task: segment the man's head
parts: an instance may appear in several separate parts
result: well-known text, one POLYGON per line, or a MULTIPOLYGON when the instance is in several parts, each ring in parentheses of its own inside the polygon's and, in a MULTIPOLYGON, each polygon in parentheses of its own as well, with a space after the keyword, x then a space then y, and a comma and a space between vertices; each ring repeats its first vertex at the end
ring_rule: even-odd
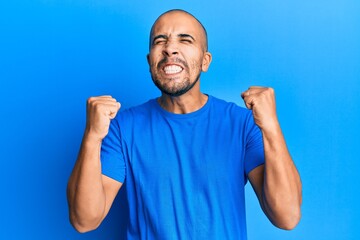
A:
POLYGON ((201 23, 192 15, 182 10, 171 10, 161 15, 155 22, 151 28, 150 37, 148 61, 152 78, 155 84, 162 92, 171 96, 179 96, 190 90, 193 86, 197 84, 202 71, 207 71, 211 61, 211 55, 207 50, 207 34, 205 29, 201 23))
POLYGON ((203 35, 203 39, 206 40, 203 42, 203 46, 206 52, 207 50, 208 52, 208 45, 207 32, 205 28, 199 20, 194 16, 190 13, 186 11, 179 9, 174 9, 165 12, 158 17, 154 23, 150 31, 149 48, 150 49, 151 49, 152 43, 152 39, 154 28, 158 20, 163 16, 170 13, 174 13, 176 12, 185 14, 197 21, 197 25, 201 26, 202 31, 203 35))

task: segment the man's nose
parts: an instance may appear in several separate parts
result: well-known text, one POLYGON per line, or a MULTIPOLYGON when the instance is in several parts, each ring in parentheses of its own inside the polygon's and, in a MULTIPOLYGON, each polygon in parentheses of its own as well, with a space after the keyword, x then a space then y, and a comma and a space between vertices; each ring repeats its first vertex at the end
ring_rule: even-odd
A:
POLYGON ((178 49, 177 44, 171 41, 168 41, 164 47, 163 51, 163 55, 169 57, 173 55, 177 55, 178 53, 178 49))

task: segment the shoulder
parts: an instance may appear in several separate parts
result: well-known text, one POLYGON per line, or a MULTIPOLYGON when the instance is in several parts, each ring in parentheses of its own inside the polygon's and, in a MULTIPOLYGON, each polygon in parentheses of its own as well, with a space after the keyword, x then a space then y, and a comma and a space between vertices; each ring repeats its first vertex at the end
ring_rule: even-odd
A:
POLYGON ((146 118, 148 118, 154 110, 155 108, 156 99, 151 99, 146 102, 132 107, 121 110, 120 111, 115 118, 116 121, 120 123, 124 123, 137 121, 146 118))
POLYGON ((229 125, 229 126, 234 127, 243 131, 247 132, 254 128, 255 126, 253 115, 252 111, 244 107, 239 106, 235 103, 226 101, 218 98, 213 97, 211 98, 212 104, 212 112, 213 112, 212 116, 219 119, 222 122, 229 125))
POLYGON ((245 117, 245 118, 252 114, 252 111, 240 106, 233 102, 229 102, 225 100, 210 96, 211 98, 212 103, 212 107, 215 111, 219 111, 221 113, 225 114, 226 116, 239 117, 245 117))

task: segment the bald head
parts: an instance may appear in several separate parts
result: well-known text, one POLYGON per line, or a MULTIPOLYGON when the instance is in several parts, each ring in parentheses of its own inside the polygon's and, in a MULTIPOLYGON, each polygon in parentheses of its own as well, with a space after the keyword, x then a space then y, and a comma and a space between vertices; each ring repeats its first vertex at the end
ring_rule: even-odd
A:
POLYGON ((157 18, 152 27, 150 33, 149 44, 149 48, 151 48, 158 25, 162 23, 165 18, 167 20, 166 21, 177 18, 183 18, 184 20, 191 21, 195 24, 199 33, 200 38, 199 41, 202 41, 203 50, 207 52, 208 48, 207 32, 205 28, 199 20, 191 14, 190 13, 180 9, 174 9, 166 12, 162 14, 157 18))

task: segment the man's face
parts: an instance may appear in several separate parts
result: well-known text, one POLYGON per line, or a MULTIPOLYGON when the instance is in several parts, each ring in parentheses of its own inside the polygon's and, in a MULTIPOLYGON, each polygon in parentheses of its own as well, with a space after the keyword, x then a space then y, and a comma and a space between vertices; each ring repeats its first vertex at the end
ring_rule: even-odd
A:
POLYGON ((198 21, 186 13, 174 11, 167 13, 159 18, 154 25, 150 39, 150 51, 148 55, 148 61, 150 68, 152 78, 155 84, 162 92, 171 96, 179 96, 190 90, 199 80, 201 71, 207 71, 209 65, 211 61, 211 55, 206 50, 205 33, 198 21))

